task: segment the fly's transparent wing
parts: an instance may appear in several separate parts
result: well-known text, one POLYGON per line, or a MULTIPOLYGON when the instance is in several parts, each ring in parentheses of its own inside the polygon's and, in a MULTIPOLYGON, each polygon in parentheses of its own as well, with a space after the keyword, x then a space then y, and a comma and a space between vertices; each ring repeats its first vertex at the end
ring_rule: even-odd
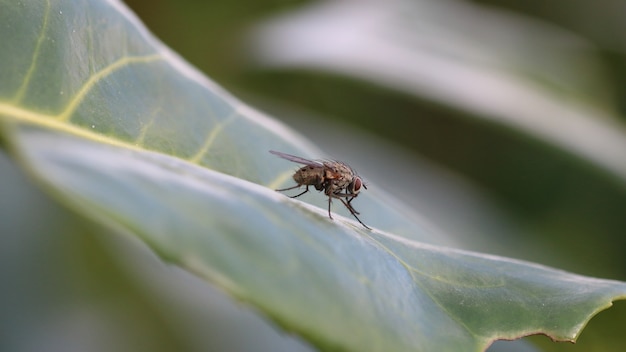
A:
POLYGON ((324 167, 324 164, 320 162, 303 158, 285 153, 280 152, 271 150, 269 152, 280 157, 290 161, 310 166, 315 167, 324 167))

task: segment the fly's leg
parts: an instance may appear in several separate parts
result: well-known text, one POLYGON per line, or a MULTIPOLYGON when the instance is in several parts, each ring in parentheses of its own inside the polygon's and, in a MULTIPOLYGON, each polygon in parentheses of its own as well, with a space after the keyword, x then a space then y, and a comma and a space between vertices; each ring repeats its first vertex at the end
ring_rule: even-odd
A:
POLYGON ((361 215, 360 214, 360 213, 353 208, 351 204, 351 201, 355 198, 357 197, 353 196, 352 196, 344 203, 348 209, 350 209, 353 214, 361 215))
MULTIPOLYGON (((294 196, 290 196, 290 198, 296 198, 304 194, 309 191, 308 186, 309 185, 306 185, 306 189, 302 192, 299 194, 294 196)), ((285 191, 297 188, 298 188, 302 185, 297 185, 292 187, 281 189, 276 189, 276 191, 285 191)))
POLYGON ((333 219, 331 213, 331 201, 332 199, 329 195, 328 202, 328 214, 330 219, 333 219))
MULTIPOLYGON (((362 225, 367 229, 371 230, 371 228, 366 225, 358 218, 357 214, 359 214, 349 203, 349 201, 347 201, 342 198, 338 198, 348 209, 358 222, 362 225)), ((352 200, 354 198, 353 196, 352 200)))
POLYGON ((354 194, 331 193, 329 196, 329 216, 332 220, 332 218, 330 215, 330 206, 331 200, 332 198, 336 198, 340 200, 348 209, 353 216, 354 216, 357 221, 367 229, 371 230, 371 228, 364 224, 358 217, 359 212, 358 212, 351 206, 350 201, 356 197, 354 194), (343 198, 348 198, 348 200, 347 201, 343 198))
POLYGON ((297 188, 301 186, 302 185, 298 184, 292 187, 280 189, 276 189, 275 191, 285 191, 297 188))
POLYGON ((336 198, 341 199, 344 205, 350 210, 352 214, 355 214, 360 215, 360 213, 353 208, 351 204, 351 202, 357 195, 350 193, 336 193, 332 195, 332 196, 336 198), (347 201, 344 201, 343 198, 348 198, 347 201))

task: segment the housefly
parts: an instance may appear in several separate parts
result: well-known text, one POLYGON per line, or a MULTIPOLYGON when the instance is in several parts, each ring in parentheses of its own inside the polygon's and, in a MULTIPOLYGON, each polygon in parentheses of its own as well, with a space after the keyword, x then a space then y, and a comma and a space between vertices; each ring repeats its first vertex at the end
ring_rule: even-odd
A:
POLYGON ((351 167, 344 163, 332 160, 310 160, 296 156, 280 152, 270 150, 271 153, 287 160, 297 163, 305 165, 296 171, 293 176, 296 185, 288 188, 278 189, 275 191, 285 191, 305 186, 305 190, 291 198, 299 197, 309 191, 309 186, 313 186, 318 191, 323 191, 328 198, 328 214, 330 219, 332 219, 331 210, 331 202, 333 198, 340 200, 347 208, 350 212, 365 228, 371 229, 358 218, 359 212, 355 210, 350 202, 357 197, 362 188, 368 189, 361 179, 351 167))

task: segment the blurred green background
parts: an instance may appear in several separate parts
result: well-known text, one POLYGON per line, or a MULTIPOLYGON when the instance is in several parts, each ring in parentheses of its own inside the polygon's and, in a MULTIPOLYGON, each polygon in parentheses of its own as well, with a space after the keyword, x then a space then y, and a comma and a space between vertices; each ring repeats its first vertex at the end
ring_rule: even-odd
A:
MULTIPOLYGON (((242 100, 286 122, 318 145, 327 155, 349 161, 368 179, 370 186, 387 190, 419 214, 458 239, 460 247, 535 261, 587 275, 626 280, 626 138, 626 30, 626 4, 621 1, 516 1, 497 0, 473 1, 292 1, 266 0, 204 1, 134 0, 126 2, 161 40, 242 100)), ((544 349, 570 351, 617 350, 626 343, 619 332, 626 326, 626 307, 618 301, 617 306, 593 320, 576 345, 553 344, 543 337, 530 338, 544 349)))
MULTIPOLYGON (((398 0, 328 1, 231 0, 135 0, 126 2, 151 31, 166 44, 237 97, 294 127, 330 156, 350 162, 366 179, 370 187, 386 190, 410 211, 455 238, 458 247, 534 261, 586 275, 626 281, 626 90, 626 4, 622 1, 441 1, 398 0)), ((233 350, 310 350, 306 343, 277 332, 260 318, 184 272, 167 268, 141 245, 129 250, 117 241, 125 236, 99 236, 111 232, 50 200, 2 150, 0 157, 0 177, 13 186, 0 189, 0 232, 3 236, 1 279, 16 290, 4 291, 2 308, 15 307, 0 329, 0 350, 111 350, 111 340, 119 342, 118 350, 233 350), (44 242, 40 235, 56 234, 44 242), (82 339, 71 338, 82 330, 82 339)), ((626 302, 620 302, 591 321, 576 345, 551 343, 545 336, 531 337, 530 341, 546 351, 621 351, 626 344, 626 302)), ((513 350, 514 346, 502 343, 497 350, 513 350)))

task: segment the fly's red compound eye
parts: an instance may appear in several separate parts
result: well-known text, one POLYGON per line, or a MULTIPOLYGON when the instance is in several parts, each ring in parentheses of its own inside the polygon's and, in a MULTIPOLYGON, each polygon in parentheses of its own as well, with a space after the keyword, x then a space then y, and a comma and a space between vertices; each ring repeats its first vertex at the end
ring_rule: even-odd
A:
POLYGON ((356 177, 353 183, 353 193, 358 193, 363 185, 362 182, 362 180, 358 177, 356 177))

